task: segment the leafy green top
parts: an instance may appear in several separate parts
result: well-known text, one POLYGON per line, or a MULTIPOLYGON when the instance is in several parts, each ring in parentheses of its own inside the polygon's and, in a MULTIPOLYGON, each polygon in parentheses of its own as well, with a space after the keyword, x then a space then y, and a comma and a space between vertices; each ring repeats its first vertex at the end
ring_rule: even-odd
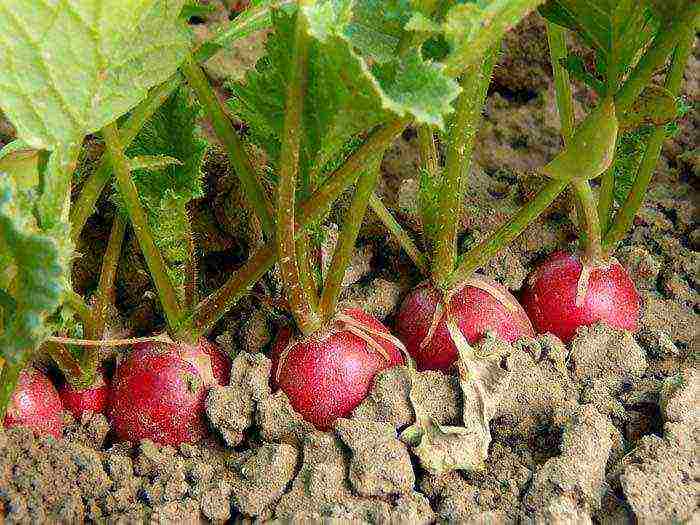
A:
POLYGON ((189 40, 184 24, 178 17, 184 0, 77 0, 70 2, 8 0, 0 3, 0 106, 16 127, 19 136, 35 149, 53 149, 54 145, 80 142, 83 136, 108 124, 137 104, 151 87, 165 80, 174 72, 189 51, 189 40))
MULTIPOLYGON (((190 254, 191 233, 187 206, 192 200, 203 196, 202 177, 202 163, 208 144, 201 136, 196 123, 200 110, 199 105, 193 100, 189 89, 180 86, 164 103, 144 126, 126 152, 132 159, 132 176, 136 185, 157 245, 162 252, 169 267, 170 275, 176 284, 184 284, 184 265, 190 254)), ((119 194, 116 190, 112 196, 122 213, 127 213, 119 194)))

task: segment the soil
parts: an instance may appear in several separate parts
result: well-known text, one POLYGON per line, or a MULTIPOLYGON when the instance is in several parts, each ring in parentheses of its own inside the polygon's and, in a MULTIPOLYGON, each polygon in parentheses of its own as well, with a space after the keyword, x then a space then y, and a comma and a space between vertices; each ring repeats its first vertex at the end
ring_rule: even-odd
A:
MULTIPOLYGON (((700 230, 698 223, 698 159, 696 154, 700 108, 696 105, 668 146, 633 232, 615 255, 630 272, 644 302, 640 329, 634 336, 599 324, 582 330, 568 346, 548 334, 510 345, 486 337, 476 351, 498 348, 500 373, 510 381, 487 418, 491 439, 484 464, 468 471, 432 472, 420 463, 417 448, 400 437, 417 419, 409 393, 438 425, 461 426, 471 400, 456 378, 432 371, 411 375, 406 366, 380 372, 367 399, 329 433, 318 432, 293 411, 285 395, 269 388, 270 362, 266 355, 272 335, 286 320, 279 310, 279 285, 272 271, 216 329, 217 340, 234 358, 231 385, 210 390, 205 410, 212 432, 204 442, 172 448, 150 443, 116 443, 103 416, 88 414, 76 422, 67 413, 64 439, 37 438, 25 429, 0 430, 0 523, 178 523, 276 521, 404 523, 676 523, 700 521, 700 402, 700 322, 700 230)), ((533 171, 556 153, 560 143, 545 48, 531 43, 542 39, 542 22, 532 16, 510 37, 487 104, 464 209, 462 249, 488 234, 543 183, 533 171)), ((202 249, 203 286, 215 288, 258 245, 255 230, 221 210, 239 199, 238 187, 218 152, 208 156, 207 195, 193 209, 196 227, 207 240, 202 249)), ((359 304, 391 326, 395 307, 420 276, 372 216, 363 230, 343 300, 359 304)), ((575 240, 575 214, 566 195, 484 270, 517 294, 531 269, 545 255, 575 240)), ((415 205, 418 176, 416 135, 410 129, 394 146, 384 161, 380 195, 404 225, 419 234, 415 205)), ((157 331, 162 321, 134 239, 125 248, 117 285, 119 313, 130 333, 157 331)), ((111 221, 106 201, 101 203, 81 242, 83 253, 101 253, 111 221)), ((82 292, 95 288, 100 260, 87 256, 77 260, 74 281, 82 292)), ((685 92, 698 95, 700 79, 700 58, 696 54, 686 74, 685 92)), ((0 141, 5 141, 13 131, 0 126, 0 141)))

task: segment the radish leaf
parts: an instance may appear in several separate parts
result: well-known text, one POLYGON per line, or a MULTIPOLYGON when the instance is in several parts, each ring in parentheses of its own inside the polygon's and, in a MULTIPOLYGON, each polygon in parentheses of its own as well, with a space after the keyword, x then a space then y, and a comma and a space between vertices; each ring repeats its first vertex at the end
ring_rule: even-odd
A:
MULTIPOLYGON (((199 105, 194 101, 188 89, 183 86, 174 92, 145 124, 126 152, 134 169, 132 177, 136 185, 158 248, 163 253, 171 277, 176 284, 183 285, 185 263, 189 256, 191 230, 187 208, 189 203, 203 195, 202 164, 208 144, 200 135, 196 122, 200 111, 199 105)), ((119 193, 115 191, 113 197, 122 213, 127 213, 119 193)))
POLYGON ((68 144, 80 141, 84 135, 96 131, 126 112, 144 98, 149 88, 167 79, 177 68, 189 50, 189 40, 184 23, 177 18, 184 0, 76 0, 69 2, 6 0, 0 5, 0 106, 17 129, 18 136, 35 149, 50 149, 57 144, 68 144))
POLYGON ((62 293, 67 258, 61 255, 59 245, 55 239, 40 231, 35 215, 27 197, 20 198, 18 194, 27 190, 18 187, 12 176, 0 172, 0 259, 4 265, 0 280, 4 299, 2 303, 2 329, 0 333, 0 353, 9 362, 20 362, 26 351, 35 348, 48 332, 45 320, 58 306, 62 293))

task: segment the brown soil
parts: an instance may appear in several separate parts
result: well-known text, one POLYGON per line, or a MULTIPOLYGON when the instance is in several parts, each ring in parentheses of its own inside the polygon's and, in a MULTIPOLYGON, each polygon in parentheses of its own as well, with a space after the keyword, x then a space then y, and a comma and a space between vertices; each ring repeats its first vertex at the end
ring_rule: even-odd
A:
MULTIPOLYGON (((700 309, 700 239, 697 208, 697 158, 683 153, 698 147, 698 108, 682 125, 682 133, 669 144, 633 233, 624 242, 616 256, 630 271, 644 301, 641 329, 633 336, 599 325, 584 329, 567 347, 551 335, 518 342, 514 347, 496 341, 509 383, 490 420, 491 441, 484 466, 476 470, 433 474, 421 466, 415 450, 399 437, 415 420, 408 389, 439 425, 462 425, 464 404, 469 402, 456 379, 434 372, 420 372, 413 382, 405 366, 380 373, 368 398, 330 433, 318 432, 296 414, 283 393, 269 390, 270 363, 264 353, 281 319, 274 305, 280 291, 273 274, 218 327, 218 341, 234 356, 231 386, 212 389, 205 404, 213 435, 206 442, 174 448, 143 443, 113 443, 104 416, 87 416, 81 422, 69 421, 64 439, 36 438, 24 429, 0 430, 0 523, 176 523, 278 521, 405 523, 674 523, 699 521, 700 475, 700 393, 698 315, 700 309), (272 297, 263 305, 254 297, 272 297)), ((510 38, 488 102, 463 218, 463 246, 486 235, 542 183, 532 172, 560 148, 545 49, 529 45, 528 35, 543 33, 538 21, 532 18, 510 38)), ((404 293, 419 278, 408 260, 378 226, 370 221, 363 234, 344 299, 359 303, 391 325, 391 315, 404 293)), ((210 289, 242 261, 255 243, 255 233, 216 209, 236 197, 237 188, 218 155, 210 155, 208 194, 196 207, 195 222, 209 241, 204 248, 204 285, 210 289)), ((573 213, 565 197, 485 270, 516 293, 540 257, 574 240, 573 213)), ((385 159, 382 188, 385 201, 408 227, 419 230, 414 207, 418 177, 415 134, 405 133, 385 159)), ((134 331, 155 330, 159 317, 136 245, 129 243, 122 261, 118 289, 123 316, 134 331)), ((101 212, 82 241, 85 250, 104 243, 109 222, 101 212)), ((85 256, 77 266, 76 281, 85 291, 94 286, 99 266, 85 256)), ((686 76, 685 92, 697 94, 700 71, 697 56, 686 76)))

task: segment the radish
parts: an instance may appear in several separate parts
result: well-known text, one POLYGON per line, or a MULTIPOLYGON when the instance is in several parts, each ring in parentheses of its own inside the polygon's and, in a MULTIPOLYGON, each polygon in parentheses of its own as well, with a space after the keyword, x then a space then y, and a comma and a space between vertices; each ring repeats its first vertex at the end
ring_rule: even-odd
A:
POLYGON ((399 342, 393 338, 386 327, 373 317, 358 309, 347 309, 335 317, 326 330, 296 342, 290 340, 291 331, 282 330, 273 349, 273 375, 277 384, 287 395, 293 408, 307 420, 321 430, 328 430, 336 419, 348 416, 368 394, 375 376, 380 371, 404 363, 399 342))
POLYGON ((50 435, 58 439, 62 437, 63 429, 63 421, 62 414, 63 406, 57 390, 45 374, 34 368, 26 368, 20 373, 18 383, 12 395, 4 421, 4 427, 9 428, 19 426, 27 427, 33 430, 37 435, 50 435))
POLYGON ((592 325, 602 320, 610 326, 636 332, 640 310, 640 300, 634 284, 625 270, 616 260, 611 258, 608 262, 594 265, 583 263, 580 256, 561 251, 549 257, 528 279, 528 284, 523 294, 523 304, 538 333, 550 332, 565 342, 571 341, 579 327, 592 325))
POLYGON ((103 373, 98 371, 95 375, 95 380, 91 386, 84 388, 77 387, 66 381, 59 389, 59 394, 65 409, 71 412, 76 419, 80 420, 84 412, 89 411, 96 413, 104 413, 107 407, 107 403, 109 394, 109 386, 105 378, 103 373))
MULTIPOLYGON (((186 442, 196 442, 206 434, 207 428, 204 419, 204 401, 208 387, 217 383, 213 370, 211 356, 213 344, 203 342, 193 345, 148 342, 137 344, 125 359, 119 363, 112 384, 110 398, 110 414, 114 429, 119 439, 133 441, 148 439, 161 444, 176 445, 186 442)), ((223 379, 223 369, 219 367, 218 378, 223 379)))
POLYGON ((449 373, 456 361, 459 354, 446 325, 447 317, 451 316, 469 343, 474 343, 484 336, 487 331, 492 331, 505 340, 511 342, 523 337, 533 337, 534 333, 531 323, 522 307, 508 290, 498 283, 484 276, 473 276, 448 295, 448 307, 443 303, 440 292, 428 281, 423 282, 406 297, 399 310, 396 320, 397 334, 411 356, 415 359, 418 370, 436 370, 449 373))
POLYGON ((230 358, 223 352, 221 350, 218 345, 207 340, 201 340, 200 344, 202 351, 210 357, 211 365, 214 378, 219 385, 228 385, 230 381, 230 376, 232 363, 230 358))

